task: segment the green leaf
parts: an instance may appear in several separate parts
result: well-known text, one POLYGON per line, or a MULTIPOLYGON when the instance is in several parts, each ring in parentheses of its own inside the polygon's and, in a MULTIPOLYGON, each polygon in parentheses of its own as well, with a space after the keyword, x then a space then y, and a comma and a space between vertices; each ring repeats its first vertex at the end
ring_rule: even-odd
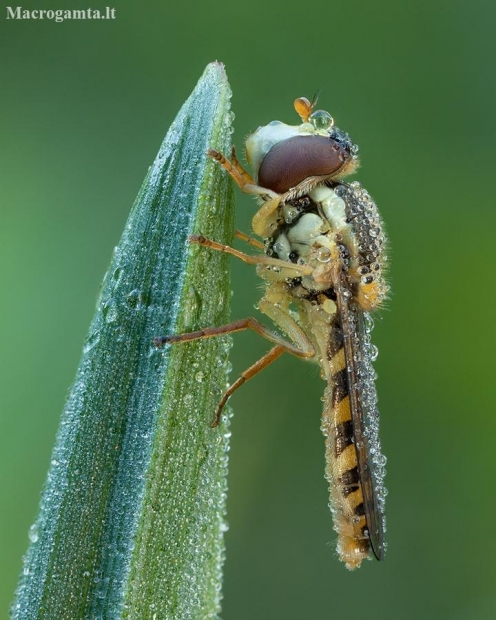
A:
POLYGON ((226 255, 188 244, 188 235, 196 232, 229 244, 233 230, 233 194, 231 184, 223 170, 205 155, 209 146, 224 152, 230 148, 230 90, 222 64, 211 63, 175 119, 142 186, 104 280, 75 381, 68 396, 36 522, 30 530, 30 543, 12 612, 18 619, 215 618, 220 608, 228 442, 227 420, 217 430, 209 427, 227 380, 229 337, 222 337, 157 349, 152 345, 154 336, 190 331, 227 322, 230 294, 226 255))

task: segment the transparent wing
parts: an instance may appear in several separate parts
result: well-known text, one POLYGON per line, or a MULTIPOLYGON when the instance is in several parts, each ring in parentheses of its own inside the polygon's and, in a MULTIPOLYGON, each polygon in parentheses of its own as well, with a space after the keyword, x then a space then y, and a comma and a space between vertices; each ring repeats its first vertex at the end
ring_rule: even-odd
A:
POLYGON ((375 386, 375 375, 372 363, 376 355, 376 348, 372 345, 370 335, 373 323, 369 315, 357 309, 352 300, 351 294, 343 277, 337 292, 338 307, 341 315, 345 354, 347 367, 354 441, 357 453, 360 480, 363 493, 365 514, 372 550, 378 560, 384 559, 385 551, 384 535, 385 527, 384 507, 386 491, 384 486, 385 466, 386 459, 381 452, 379 437, 379 413, 377 407, 377 396, 375 386))

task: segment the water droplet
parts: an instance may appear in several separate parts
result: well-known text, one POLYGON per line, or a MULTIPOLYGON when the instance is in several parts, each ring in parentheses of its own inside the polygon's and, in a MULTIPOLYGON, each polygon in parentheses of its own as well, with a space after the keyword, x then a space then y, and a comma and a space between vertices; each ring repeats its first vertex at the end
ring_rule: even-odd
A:
POLYGON ((320 248, 317 253, 317 259, 319 262, 326 263, 330 261, 331 257, 331 253, 329 249, 325 248, 320 248))
POLYGON ((28 535, 29 539, 32 543, 36 543, 37 542, 39 538, 38 525, 35 523, 30 527, 28 535))
POLYGON ((127 295, 126 300, 129 305, 134 308, 141 304, 141 300, 142 302, 141 295, 141 291, 137 289, 134 289, 127 295))
POLYGON ((109 299, 103 307, 102 312, 104 318, 107 323, 112 323, 116 321, 118 317, 117 307, 113 300, 109 299))
POLYGON ((98 344, 100 337, 100 333, 99 331, 95 331, 87 337, 83 348, 83 353, 87 353, 98 344))
POLYGON ((374 326, 374 320, 372 316, 368 313, 364 314, 365 325, 367 333, 369 333, 373 330, 374 326))
POLYGON ((315 129, 319 130, 324 130, 329 128, 334 125, 334 121, 331 115, 327 111, 321 110, 316 110, 310 115, 309 120, 315 129))
POLYGON ((284 215, 285 221, 287 224, 291 224, 298 215, 299 214, 298 210, 294 207, 290 205, 285 205, 284 208, 284 215))

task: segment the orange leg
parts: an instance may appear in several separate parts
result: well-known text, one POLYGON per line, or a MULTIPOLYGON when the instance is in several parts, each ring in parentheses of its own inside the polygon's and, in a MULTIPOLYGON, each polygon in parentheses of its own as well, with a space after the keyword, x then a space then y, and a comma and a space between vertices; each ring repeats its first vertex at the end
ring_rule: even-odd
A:
POLYGON ((241 165, 237 159, 233 146, 232 157, 232 162, 227 159, 223 154, 213 149, 208 149, 207 154, 214 159, 226 170, 237 185, 245 193, 260 196, 266 200, 273 199, 281 199, 278 194, 269 189, 258 186, 253 178, 241 165))
POLYGON ((239 172, 245 181, 245 184, 254 185, 254 180, 250 174, 246 171, 237 158, 236 153, 235 147, 233 144, 231 151, 231 158, 232 164, 239 172))
POLYGON ((278 209, 281 202, 281 196, 269 189, 258 186, 253 178, 243 167, 239 162, 236 156, 234 146, 233 146, 231 155, 232 161, 230 161, 221 153, 213 149, 209 149, 207 154, 218 162, 228 173, 241 190, 245 193, 261 197, 264 204, 254 217, 252 224, 254 232, 261 237, 267 237, 271 235, 276 226, 278 209))
POLYGON ((235 236, 236 237, 250 245, 264 252, 265 248, 264 244, 257 240, 253 238, 238 230, 236 230, 234 234, 235 236))
POLYGON ((250 329, 266 339, 282 347, 286 351, 299 357, 308 358, 314 355, 313 349, 301 348, 286 341, 278 334, 272 331, 253 317, 247 317, 222 326, 214 327, 207 327, 201 330, 178 335, 166 336, 162 336, 154 338, 154 344, 159 348, 166 344, 173 344, 182 343, 205 338, 209 338, 227 334, 231 334, 250 329))
POLYGON ((222 411, 227 401, 233 393, 247 381, 256 375, 281 356, 287 349, 283 346, 277 345, 261 358, 246 370, 242 372, 240 377, 228 388, 218 406, 215 418, 212 424, 212 427, 216 427, 219 425, 222 411))
POLYGON ((263 265, 275 267, 281 269, 288 269, 294 273, 294 277, 309 275, 313 274, 313 269, 307 265, 294 264, 283 260, 269 257, 265 255, 254 256, 246 254, 229 246, 219 243, 199 235, 191 235, 188 240, 192 243, 197 243, 203 246, 232 255, 246 263, 256 265, 263 265))
POLYGON ((234 145, 232 151, 232 162, 227 159, 223 154, 213 149, 208 149, 207 154, 218 162, 229 174, 239 187, 243 190, 246 185, 255 185, 255 182, 251 176, 241 165, 237 159, 235 152, 234 145))
POLYGON ((212 426, 218 426, 223 408, 231 395, 248 380, 260 372, 284 353, 288 352, 299 357, 308 359, 315 356, 314 348, 290 316, 279 310, 277 317, 280 323, 293 323, 292 327, 286 325, 287 330, 296 343, 295 344, 285 341, 283 337, 272 331, 252 317, 235 321, 229 324, 217 327, 210 327, 197 331, 179 335, 158 337, 154 339, 155 346, 161 347, 165 344, 174 344, 239 332, 247 329, 251 329, 263 337, 276 344, 271 350, 246 370, 240 376, 227 390, 219 403, 212 426), (284 315, 281 320, 280 315, 284 315))

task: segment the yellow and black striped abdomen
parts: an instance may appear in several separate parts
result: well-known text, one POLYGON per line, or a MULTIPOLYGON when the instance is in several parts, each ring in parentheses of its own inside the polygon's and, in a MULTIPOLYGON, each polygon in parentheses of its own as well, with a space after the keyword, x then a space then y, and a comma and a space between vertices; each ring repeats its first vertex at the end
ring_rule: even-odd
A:
POLYGON ((331 326, 327 349, 329 364, 328 384, 324 394, 324 408, 322 420, 322 430, 326 439, 326 477, 329 483, 331 495, 331 508, 334 520, 334 527, 338 534, 338 543, 337 547, 340 558, 350 570, 360 566, 361 562, 369 555, 370 543, 367 533, 363 494, 360 481, 359 466, 354 440, 354 433, 350 400, 348 375, 341 327, 336 320, 331 326))

